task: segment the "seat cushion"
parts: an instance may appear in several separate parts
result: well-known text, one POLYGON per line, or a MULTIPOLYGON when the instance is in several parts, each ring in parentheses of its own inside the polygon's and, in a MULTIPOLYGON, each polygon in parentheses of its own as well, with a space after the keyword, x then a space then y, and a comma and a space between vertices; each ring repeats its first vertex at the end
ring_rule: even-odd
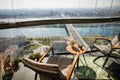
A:
MULTIPOLYGON (((114 46, 120 41, 118 37, 118 35, 117 35, 111 40, 112 46, 114 46)), ((110 47, 108 48, 111 48, 111 44, 106 45, 110 47)))
MULTIPOLYGON (((108 46, 104 45, 97 45, 95 44, 93 45, 103 53, 105 54, 109 53, 110 49, 108 46)), ((115 57, 120 58, 120 49, 117 49, 113 51, 112 52, 111 56, 115 57)), ((114 58, 114 60, 112 57, 112 61, 113 61, 120 64, 120 59, 118 59, 114 58)), ((118 46, 120 44, 117 44, 114 46, 118 46)))
POLYGON ((94 46, 102 52, 107 53, 109 53, 110 49, 109 47, 105 45, 101 45, 93 44, 94 46))
MULTIPOLYGON (((116 52, 120 54, 120 49, 115 49, 116 52)), ((120 46, 120 42, 118 42, 115 46, 115 47, 120 46)))
POLYGON ((59 67, 61 71, 64 76, 67 76, 68 70, 69 70, 71 65, 73 61, 73 59, 71 58, 62 57, 58 56, 50 56, 47 62, 47 63, 52 64, 57 64, 59 67))
POLYGON ((118 58, 111 58, 111 62, 112 61, 116 63, 120 64, 120 53, 114 52, 113 50, 113 54, 112 52, 111 56, 116 57, 118 58))

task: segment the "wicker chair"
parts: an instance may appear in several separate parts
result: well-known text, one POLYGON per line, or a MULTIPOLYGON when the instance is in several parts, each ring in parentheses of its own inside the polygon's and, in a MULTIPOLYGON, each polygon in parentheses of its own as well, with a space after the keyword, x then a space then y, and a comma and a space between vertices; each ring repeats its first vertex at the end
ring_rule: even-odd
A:
POLYGON ((117 35, 111 40, 110 40, 103 38, 96 38, 94 42, 92 47, 91 48, 91 53, 95 47, 98 51, 99 51, 104 54, 103 56, 99 56, 96 58, 95 58, 93 62, 94 62, 98 59, 102 57, 106 57, 104 64, 103 62, 103 67, 105 67, 105 65, 107 62, 109 58, 113 58, 115 62, 120 63, 120 62, 117 61, 120 61, 119 58, 120 60, 120 33, 119 31, 118 35, 117 35), (99 40, 103 40, 108 42, 108 44, 106 45, 99 45, 95 43, 99 40))
POLYGON ((40 74, 40 80, 69 80, 73 71, 74 68, 79 56, 79 54, 76 54, 74 58, 73 60, 73 58, 63 57, 59 55, 60 56, 56 55, 50 55, 48 59, 45 63, 42 62, 46 55, 51 51, 53 51, 53 48, 52 47, 46 51, 38 61, 39 62, 36 62, 27 58, 23 58, 22 61, 24 64, 26 66, 33 70, 39 74, 40 74))

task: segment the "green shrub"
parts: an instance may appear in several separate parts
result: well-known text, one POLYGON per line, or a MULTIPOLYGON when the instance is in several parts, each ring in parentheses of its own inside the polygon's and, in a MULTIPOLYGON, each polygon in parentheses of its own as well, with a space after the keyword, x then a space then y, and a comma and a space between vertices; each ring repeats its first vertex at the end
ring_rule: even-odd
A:
POLYGON ((34 60, 35 58, 33 53, 29 55, 29 59, 30 59, 34 60))
POLYGON ((34 54, 36 60, 37 59, 38 60, 41 56, 41 54, 39 52, 34 54))
POLYGON ((33 50, 36 49, 37 49, 38 46, 36 45, 31 45, 29 48, 33 50))
POLYGON ((29 55, 29 59, 35 60, 36 58, 38 60, 41 56, 42 55, 38 52, 39 53, 33 53, 29 55))
POLYGON ((15 57, 13 61, 16 63, 18 63, 20 61, 19 57, 15 57))
POLYGON ((13 61, 14 67, 14 69, 18 69, 17 68, 19 64, 19 60, 20 61, 19 57, 15 57, 13 61))
POLYGON ((31 45, 24 48, 26 50, 33 50, 38 48, 40 46, 36 45, 31 45))

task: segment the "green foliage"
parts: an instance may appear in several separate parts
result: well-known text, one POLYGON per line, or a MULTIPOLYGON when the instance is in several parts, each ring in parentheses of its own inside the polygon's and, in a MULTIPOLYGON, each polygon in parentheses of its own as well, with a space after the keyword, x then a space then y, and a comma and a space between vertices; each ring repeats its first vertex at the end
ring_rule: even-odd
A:
POLYGON ((15 57, 13 61, 15 62, 13 63, 18 63, 20 61, 19 57, 15 57))
POLYGON ((4 57, 9 58, 10 58, 10 54, 9 54, 4 57))
POLYGON ((35 60, 34 59, 34 54, 33 53, 29 55, 29 59, 35 60))
POLYGON ((40 53, 36 53, 33 55, 36 57, 34 58, 38 60, 41 56, 41 54, 40 53))
POLYGON ((36 45, 31 45, 24 48, 25 49, 29 50, 32 49, 33 50, 38 48, 40 46, 36 45))
POLYGON ((38 52, 39 53, 33 53, 29 55, 29 58, 33 60, 37 59, 38 60, 41 56, 42 55, 38 52))
POLYGON ((31 45, 29 48, 33 50, 37 48, 37 46, 35 45, 31 45))
POLYGON ((40 44, 45 45, 50 45, 50 42, 39 42, 40 44))

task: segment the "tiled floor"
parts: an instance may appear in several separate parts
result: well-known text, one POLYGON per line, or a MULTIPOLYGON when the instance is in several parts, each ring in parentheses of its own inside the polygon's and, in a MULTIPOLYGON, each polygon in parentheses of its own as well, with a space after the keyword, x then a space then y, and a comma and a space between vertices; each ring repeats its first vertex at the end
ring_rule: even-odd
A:
MULTIPOLYGON (((30 69, 26 67, 25 68, 23 63, 19 63, 20 67, 19 67, 18 71, 15 72, 13 76, 13 79, 11 80, 34 80, 35 72, 30 69)), ((39 80, 39 79, 38 78, 38 80, 39 80)))
MULTIPOLYGON (((77 70, 75 69, 71 77, 71 80, 86 79, 110 79, 106 76, 108 76, 108 72, 107 72, 102 68, 98 66, 94 63, 93 62, 94 58, 97 58, 94 56, 85 55, 86 64, 84 61, 84 59, 82 55, 80 57, 81 60, 79 62, 79 69, 77 70), (81 61, 82 59, 83 63, 81 61)), ((19 63, 20 66, 18 71, 15 72, 13 76, 12 80, 34 80, 35 72, 34 72, 28 68, 26 67, 24 67, 23 63, 19 63)), ((102 64, 104 61, 102 58, 96 61, 96 63, 100 65, 102 65, 102 64)), ((111 77, 109 77, 113 80, 115 80, 111 77)), ((39 80, 39 76, 38 79, 36 80, 39 80)), ((71 56, 70 56, 68 57, 73 57, 71 56)))
MULTIPOLYGON (((74 73, 76 74, 75 78, 78 79, 110 79, 106 76, 108 76, 108 74, 103 68, 98 66, 94 63, 93 64, 93 60, 97 57, 85 56, 86 63, 86 65, 84 61, 84 65, 85 64, 84 66, 81 61, 79 64, 79 69, 74 73)), ((102 58, 98 60, 95 62, 101 66, 104 61, 102 58)), ((83 62, 84 60, 84 59, 81 55, 80 58, 83 62)))

